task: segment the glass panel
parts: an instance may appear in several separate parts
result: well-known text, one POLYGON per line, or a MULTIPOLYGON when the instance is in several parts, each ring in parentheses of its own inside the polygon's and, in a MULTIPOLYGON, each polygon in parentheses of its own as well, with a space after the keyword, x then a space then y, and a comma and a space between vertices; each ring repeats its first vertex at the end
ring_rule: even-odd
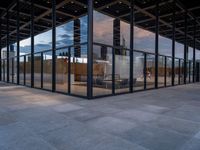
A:
POLYGON ((112 57, 112 48, 109 48, 105 46, 96 46, 96 44, 93 48, 93 96, 107 95, 112 94, 112 57))
POLYGON ((180 77, 180 84, 184 84, 184 60, 182 58, 181 61, 180 66, 181 64, 180 68, 181 72, 180 77))
POLYGON ((14 83, 17 83, 17 57, 15 57, 14 60, 14 83))
POLYGON ((151 88, 155 88, 155 55, 149 54, 147 54, 146 67, 146 85, 147 89, 151 88))
POLYGON ((52 90, 52 52, 50 51, 46 52, 43 52, 43 88, 45 89, 52 90))
POLYGON ((158 87, 163 87, 165 83, 165 57, 163 56, 159 56, 158 60, 159 58, 158 62, 159 60, 158 65, 158 87))
POLYGON ((179 59, 175 59, 175 72, 174 70, 175 76, 174 81, 174 85, 177 85, 179 82, 179 59))
POLYGON ((5 74, 4 77, 5 75, 5 80, 3 81, 7 81, 7 59, 4 60, 5 66, 5 74))
POLYGON ((83 45, 79 46, 77 45, 75 48, 71 49, 71 75, 70 77, 71 81, 70 86, 71 84, 71 93, 76 95, 87 96, 87 45, 83 45))
POLYGON ((186 83, 189 83, 189 78, 190 68, 190 64, 191 63, 187 62, 187 70, 186 83))
POLYGON ((167 57, 167 61, 166 74, 166 85, 168 86, 172 85, 172 58, 167 57))
POLYGON ((26 55, 26 70, 25 68, 26 72, 26 82, 25 82, 27 86, 31 86, 31 55, 26 55))
POLYGON ((144 88, 144 54, 141 52, 133 52, 133 57, 134 55, 133 62, 133 90, 135 91, 139 90, 143 90, 144 88))
POLYGON ((193 61, 190 61, 190 82, 193 82, 193 61))
POLYGON ((178 58, 182 58, 183 60, 184 56, 184 45, 177 42, 175 42, 175 57, 178 58))
POLYGON ((20 84, 22 84, 23 86, 24 82, 24 56, 20 56, 20 65, 19 72, 20 82, 19 80, 20 84))
MULTIPOLYGON (((115 76, 114 74, 115 82, 115 93, 118 93, 129 92, 129 84, 130 68, 130 58, 129 51, 125 49, 121 49, 120 52, 122 54, 115 54, 115 76)), ((116 48, 115 51, 116 53, 116 48)))
POLYGON ((68 79, 69 69, 68 71, 69 56, 68 49, 64 48, 66 49, 61 49, 56 51, 56 90, 60 92, 68 93, 68 79))
POLYGON ((34 55, 34 87, 41 88, 41 53, 38 53, 34 55))

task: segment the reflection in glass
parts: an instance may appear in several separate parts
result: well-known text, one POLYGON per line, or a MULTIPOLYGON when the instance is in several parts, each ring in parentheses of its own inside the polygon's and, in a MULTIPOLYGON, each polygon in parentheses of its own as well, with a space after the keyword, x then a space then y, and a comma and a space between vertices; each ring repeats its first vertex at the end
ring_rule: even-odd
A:
POLYGON ((14 57, 14 69, 13 67, 14 74, 13 72, 14 76, 14 83, 17 83, 17 57, 14 57))
POLYGON ((158 62, 159 60, 158 65, 158 87, 163 87, 165 83, 165 57, 163 56, 159 56, 158 60, 159 58, 158 62))
MULTIPOLYGON (((121 49, 121 54, 115 54, 115 73, 114 77, 115 81, 115 93, 117 93, 128 92, 129 90, 129 82, 130 66, 130 58, 129 51, 125 49, 121 49)), ((115 51, 116 53, 116 48, 115 51)))
POLYGON ((187 70, 186 83, 189 83, 190 73, 190 62, 188 60, 187 65, 187 70))
POLYGON ((184 84, 184 60, 182 58, 180 64, 181 65, 180 68, 180 84, 184 84))
POLYGON ((68 93, 68 79, 69 69, 68 71, 69 56, 68 49, 64 48, 66 49, 60 49, 56 51, 56 91, 67 93, 68 93))
POLYGON ((143 90, 144 88, 144 54, 141 52, 133 52, 133 57, 134 55, 133 62, 133 90, 135 91, 139 90, 143 90))
POLYGON ((49 90, 53 89, 52 88, 52 52, 50 51, 46 52, 43 52, 43 88, 49 90))
POLYGON ((19 80, 20 78, 19 82, 22 86, 24 83, 24 69, 25 71, 24 64, 25 66, 24 60, 25 56, 20 56, 19 70, 19 80))
POLYGON ((105 46, 99 46, 95 45, 93 48, 93 96, 107 95, 112 94, 112 57, 112 49, 105 46))
POLYGON ((155 55, 149 54, 147 54, 146 67, 146 73, 145 71, 146 75, 146 85, 147 89, 152 88, 156 87, 155 86, 155 55))
POLYGON ((25 56, 26 58, 26 64, 25 67, 26 65, 25 71, 26 69, 25 74, 26 72, 25 78, 26 76, 26 82, 24 83, 28 86, 31 86, 31 55, 30 54, 25 56))
POLYGON ((190 61, 190 82, 193 82, 193 61, 190 61))
POLYGON ((172 58, 168 57, 167 58, 166 74, 166 84, 167 86, 171 86, 172 84, 172 58))
POLYGON ((174 85, 177 85, 179 82, 179 59, 175 59, 175 64, 174 73, 175 77, 174 78, 174 85))
POLYGON ((41 53, 38 53, 34 55, 34 87, 41 88, 41 53))
POLYGON ((77 95, 83 96, 87 96, 87 45, 76 45, 75 48, 71 49, 71 68, 71 73, 70 77, 71 81, 70 86, 71 84, 71 93, 77 95))

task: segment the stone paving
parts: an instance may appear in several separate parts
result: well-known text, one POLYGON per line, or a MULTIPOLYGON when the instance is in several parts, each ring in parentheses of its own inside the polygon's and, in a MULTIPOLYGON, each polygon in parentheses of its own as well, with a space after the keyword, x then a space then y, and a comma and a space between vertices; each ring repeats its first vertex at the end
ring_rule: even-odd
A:
POLYGON ((0 150, 200 150, 200 84, 192 84, 141 92, 97 99, 92 101, 45 91, 18 86, 2 83, 0 83, 0 150))

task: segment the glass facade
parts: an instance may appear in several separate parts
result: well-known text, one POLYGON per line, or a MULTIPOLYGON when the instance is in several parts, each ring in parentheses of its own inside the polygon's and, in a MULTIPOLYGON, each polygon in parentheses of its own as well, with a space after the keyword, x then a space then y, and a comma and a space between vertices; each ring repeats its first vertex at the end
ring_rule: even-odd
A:
MULTIPOLYGON (((143 90, 182 84, 192 82, 194 74, 193 69, 193 48, 188 46, 188 51, 187 58, 184 58, 184 44, 175 41, 175 57, 172 58, 172 39, 169 39, 170 36, 164 37, 162 32, 156 32, 155 18, 151 19, 143 28, 140 23, 134 23, 135 19, 137 20, 132 13, 130 0, 125 1, 116 1, 111 4, 104 6, 102 1, 92 1, 93 5, 88 1, 71 1, 51 0, 47 2, 41 1, 34 1, 48 8, 44 14, 45 9, 40 11, 35 8, 34 15, 32 9, 31 1, 29 0, 25 3, 20 2, 19 23, 19 35, 15 34, 14 39, 5 47, 1 49, 2 58, 1 59, 1 77, 2 81, 8 81, 12 83, 58 92, 66 94, 89 98, 119 94, 143 90), (9 58, 7 59, 7 51, 9 49, 9 58), (174 58, 174 71, 173 68, 173 60, 174 58), (158 47, 158 53, 155 52, 158 47), (27 15, 22 14, 26 12, 27 15)), ((196 51, 196 60, 199 61, 200 55, 196 51)), ((168 28, 170 34, 172 34, 172 30, 168 28)))

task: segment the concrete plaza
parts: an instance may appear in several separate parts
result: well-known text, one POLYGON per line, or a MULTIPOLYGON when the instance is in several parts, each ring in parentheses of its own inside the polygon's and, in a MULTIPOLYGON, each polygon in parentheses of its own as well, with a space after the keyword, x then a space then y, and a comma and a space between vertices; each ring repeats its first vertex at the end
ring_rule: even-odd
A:
POLYGON ((191 84, 172 87, 129 94, 90 100, 68 96, 50 92, 2 83, 0 83, 0 150, 200 150, 200 84, 191 84))

